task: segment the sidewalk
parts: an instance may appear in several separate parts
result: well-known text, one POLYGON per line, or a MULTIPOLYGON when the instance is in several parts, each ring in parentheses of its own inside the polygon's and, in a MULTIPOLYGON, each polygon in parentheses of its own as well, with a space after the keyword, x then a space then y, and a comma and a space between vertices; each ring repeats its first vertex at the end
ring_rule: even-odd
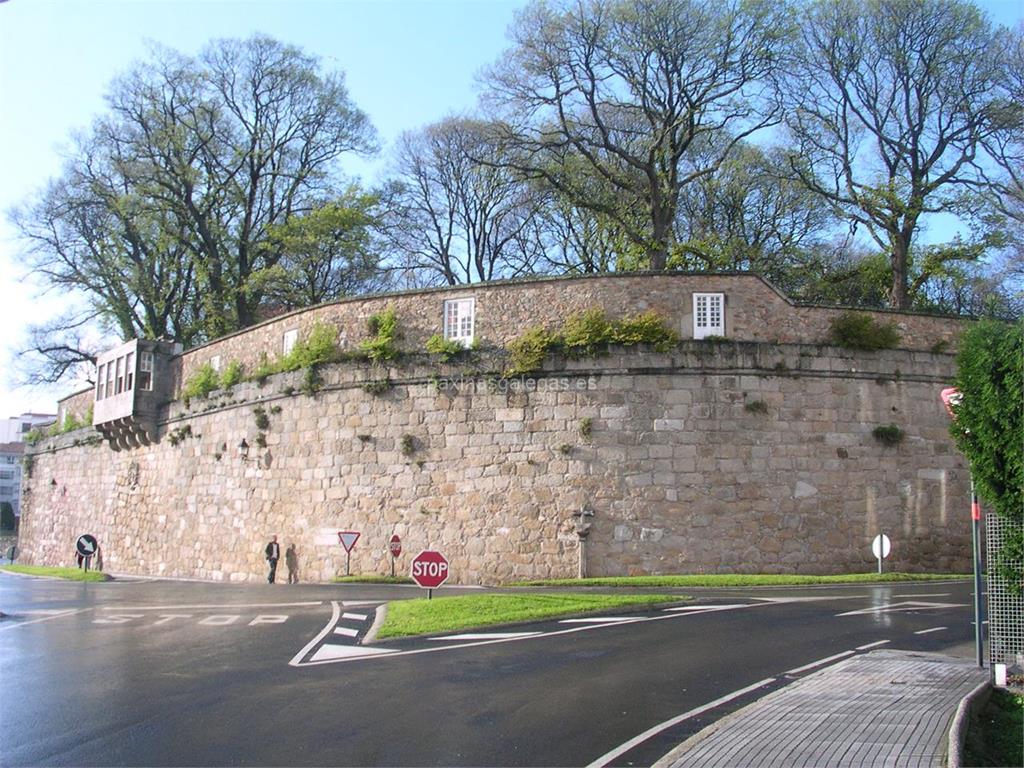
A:
POLYGON ((827 767, 945 766, 947 732, 961 698, 987 679, 988 673, 966 659, 920 653, 882 650, 853 657, 799 680, 759 700, 701 731, 657 762, 654 768, 717 768, 805 766, 827 767))

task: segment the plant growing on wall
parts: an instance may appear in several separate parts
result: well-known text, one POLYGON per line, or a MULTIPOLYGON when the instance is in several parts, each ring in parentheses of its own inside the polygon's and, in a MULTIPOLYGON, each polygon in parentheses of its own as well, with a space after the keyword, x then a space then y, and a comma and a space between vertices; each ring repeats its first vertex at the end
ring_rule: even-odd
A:
POLYGON ((440 334, 434 334, 426 342, 425 347, 428 352, 439 356, 443 362, 448 362, 466 351, 465 347, 458 341, 451 339, 446 339, 440 334))
POLYGON ((251 378, 261 384, 271 375, 305 369, 314 369, 322 365, 339 361, 342 357, 337 344, 338 330, 332 325, 322 322, 317 322, 310 329, 309 333, 302 339, 298 340, 290 352, 272 362, 263 354, 257 367, 251 378))
POLYGON ((220 377, 220 389, 228 389, 240 382, 244 379, 244 368, 240 362, 232 360, 225 368, 220 377))
POLYGON ((606 350, 609 344, 631 345, 648 344, 662 352, 669 350, 679 343, 679 335, 666 325, 664 318, 655 312, 651 311, 617 320, 610 320, 600 308, 594 308, 570 316, 559 331, 551 331, 539 326, 534 326, 509 343, 510 363, 505 376, 520 375, 539 369, 548 353, 558 349, 575 356, 591 356, 599 354, 606 350))
POLYGON ((897 425, 892 423, 887 425, 879 425, 872 430, 872 434, 874 438, 887 447, 892 447, 902 442, 905 436, 903 430, 897 425))
POLYGON ((401 453, 405 456, 410 456, 416 451, 416 441, 414 436, 409 434, 403 434, 400 440, 400 447, 401 453))
POLYGON ((845 312, 830 321, 830 340, 836 345, 844 348, 870 351, 895 348, 902 338, 894 323, 880 323, 869 315, 856 312, 845 312))
POLYGON ((593 418, 589 417, 585 417, 580 420, 579 425, 579 434, 584 440, 589 442, 591 440, 593 432, 593 418))
POLYGON ((219 388, 220 384, 220 376, 210 363, 205 363, 192 373, 183 386, 181 392, 181 398, 188 407, 192 399, 206 397, 211 392, 219 388))
POLYGON ((969 461, 978 493, 995 512, 1010 523, 994 567, 1018 595, 1024 584, 1024 487, 1024 402, 1024 326, 1020 323, 1013 325, 984 319, 970 327, 961 336, 956 384, 964 398, 956 409, 956 419, 951 428, 952 436, 969 461))
POLYGON ((255 424, 258 430, 263 431, 269 430, 270 422, 268 414, 262 407, 258 406, 253 410, 255 424))
POLYGON ((359 343, 359 351, 367 359, 374 363, 379 363, 394 359, 398 356, 397 339, 397 315, 393 307, 387 307, 383 312, 371 316, 368 321, 368 327, 372 337, 359 343))

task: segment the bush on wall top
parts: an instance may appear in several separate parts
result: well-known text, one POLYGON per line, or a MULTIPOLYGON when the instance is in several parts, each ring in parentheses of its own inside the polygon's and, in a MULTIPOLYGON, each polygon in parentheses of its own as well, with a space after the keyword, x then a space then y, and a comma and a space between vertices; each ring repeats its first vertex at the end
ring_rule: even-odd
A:
POLYGON ((835 345, 846 348, 861 350, 878 350, 895 348, 902 339, 894 323, 880 323, 869 315, 856 312, 848 311, 834 318, 830 323, 830 339, 835 345))

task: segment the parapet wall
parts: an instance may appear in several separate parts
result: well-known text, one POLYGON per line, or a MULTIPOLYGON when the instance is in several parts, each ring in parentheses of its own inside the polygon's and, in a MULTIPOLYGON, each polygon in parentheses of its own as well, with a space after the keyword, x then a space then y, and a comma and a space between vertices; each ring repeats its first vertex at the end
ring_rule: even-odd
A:
POLYGON ((303 580, 325 580, 345 571, 337 530, 362 533, 352 555, 353 573, 388 573, 387 541, 394 532, 404 539, 400 573, 420 548, 440 548, 451 560, 453 583, 497 583, 519 578, 576 576, 580 568, 579 511, 593 512, 583 568, 590 575, 714 572, 825 573, 874 570, 869 542, 879 533, 889 534, 894 546, 887 569, 966 572, 971 567, 967 469, 952 442, 938 392, 955 373, 951 355, 897 350, 866 354, 804 344, 689 342, 670 354, 623 348, 601 358, 552 361, 533 378, 509 381, 480 371, 502 371, 504 360, 484 355, 463 365, 438 368, 423 357, 385 371, 354 363, 328 366, 318 393, 300 394, 302 373, 283 374, 167 410, 158 444, 114 452, 82 430, 37 446, 24 496, 21 535, 22 562, 71 564, 75 537, 87 531, 99 537, 109 572, 245 581, 265 579, 262 549, 272 533, 298 549, 303 580), (903 441, 888 447, 871 435, 876 426, 890 424, 902 429, 903 441), (390 386, 364 386, 390 378, 390 386))

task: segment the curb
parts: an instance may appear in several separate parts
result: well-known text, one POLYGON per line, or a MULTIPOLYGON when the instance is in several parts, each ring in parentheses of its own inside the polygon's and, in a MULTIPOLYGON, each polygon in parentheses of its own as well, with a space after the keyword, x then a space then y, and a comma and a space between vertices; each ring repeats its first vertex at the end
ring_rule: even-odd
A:
POLYGON ((992 692, 991 684, 986 680, 961 699, 949 729, 947 751, 947 768, 963 768, 963 753, 966 736, 972 718, 987 704, 992 692))

